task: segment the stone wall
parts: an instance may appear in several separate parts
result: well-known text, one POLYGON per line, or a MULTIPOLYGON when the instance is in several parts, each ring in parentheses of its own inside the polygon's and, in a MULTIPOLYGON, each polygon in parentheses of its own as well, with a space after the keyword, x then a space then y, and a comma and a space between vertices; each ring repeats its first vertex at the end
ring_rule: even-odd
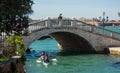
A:
POLYGON ((0 73, 25 73, 24 68, 24 63, 21 58, 18 59, 12 58, 11 57, 8 61, 0 63, 0 73))

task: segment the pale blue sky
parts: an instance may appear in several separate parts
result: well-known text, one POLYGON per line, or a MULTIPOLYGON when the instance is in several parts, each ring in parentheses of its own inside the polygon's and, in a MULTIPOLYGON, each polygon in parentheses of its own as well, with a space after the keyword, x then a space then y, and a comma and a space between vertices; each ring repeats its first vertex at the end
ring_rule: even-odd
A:
POLYGON ((30 15, 30 18, 35 19, 39 19, 49 17, 58 17, 59 14, 62 13, 63 17, 76 18, 82 18, 80 17, 90 18, 102 16, 102 14, 105 10, 106 16, 108 16, 110 20, 115 19, 117 20, 120 19, 120 17, 118 17, 118 12, 120 12, 120 0, 33 0, 34 2, 34 6, 33 4, 32 8, 34 12, 34 13, 30 15))

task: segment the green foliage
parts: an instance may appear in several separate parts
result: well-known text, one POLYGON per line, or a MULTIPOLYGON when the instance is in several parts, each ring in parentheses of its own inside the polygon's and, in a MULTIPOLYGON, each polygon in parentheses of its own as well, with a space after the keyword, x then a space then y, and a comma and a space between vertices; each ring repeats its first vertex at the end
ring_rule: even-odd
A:
POLYGON ((11 43, 14 44, 15 42, 13 37, 15 36, 9 36, 6 41, 11 43))
POLYGON ((16 36, 15 43, 19 45, 19 46, 23 44, 22 37, 22 35, 18 36, 16 36))
POLYGON ((0 62, 3 62, 8 60, 9 58, 7 56, 3 56, 0 58, 0 62))
POLYGON ((16 45, 14 39, 15 41, 15 37, 12 35, 13 36, 9 36, 6 40, 4 45, 6 49, 4 49, 3 54, 6 56, 10 57, 14 55, 15 55, 16 45))
POLYGON ((18 46, 17 47, 17 51, 20 55, 21 53, 22 59, 24 62, 26 60, 25 53, 25 47, 22 40, 23 39, 21 35, 20 36, 16 36, 15 42, 18 46))
POLYGON ((33 12, 31 6, 32 8, 33 1, 31 0, 0 0, 0 30, 2 31, 6 30, 6 32, 11 32, 13 30, 17 32, 21 31, 23 28, 27 28, 28 26, 28 19, 30 18, 27 16, 33 12))
POLYGON ((15 42, 17 46, 17 51, 19 54, 24 55, 25 51, 25 49, 22 39, 23 39, 21 35, 20 36, 16 36, 15 42))
POLYGON ((20 54, 24 55, 25 51, 25 50, 24 46, 19 46, 21 47, 17 49, 17 52, 20 54))
MULTIPOLYGON (((18 52, 19 55, 25 55, 25 47, 24 47, 22 35, 11 35, 13 36, 9 36, 7 39, 7 42, 11 44, 9 45, 14 45, 15 50, 14 51, 18 52)), ((12 50, 12 49, 11 48, 11 50, 12 50)))

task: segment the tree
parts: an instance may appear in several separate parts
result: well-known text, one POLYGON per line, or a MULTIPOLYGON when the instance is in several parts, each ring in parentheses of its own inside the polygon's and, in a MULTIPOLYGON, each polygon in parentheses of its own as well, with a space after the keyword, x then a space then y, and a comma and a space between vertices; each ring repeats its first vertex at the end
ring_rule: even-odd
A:
POLYGON ((17 54, 15 53, 18 52, 18 54, 22 55, 20 56, 25 56, 25 47, 23 43, 23 39, 22 35, 16 35, 18 36, 12 35, 10 36, 6 39, 5 44, 4 44, 6 49, 4 49, 4 55, 10 57, 17 54))
POLYGON ((13 31, 13 30, 19 33, 23 28, 27 28, 28 26, 28 19, 29 17, 27 16, 33 12, 31 8, 31 7, 33 3, 33 1, 31 0, 0 0, 0 10, 1 8, 0 13, 0 27, 1 31, 0 29, 1 32, 5 32, 8 33, 13 31))

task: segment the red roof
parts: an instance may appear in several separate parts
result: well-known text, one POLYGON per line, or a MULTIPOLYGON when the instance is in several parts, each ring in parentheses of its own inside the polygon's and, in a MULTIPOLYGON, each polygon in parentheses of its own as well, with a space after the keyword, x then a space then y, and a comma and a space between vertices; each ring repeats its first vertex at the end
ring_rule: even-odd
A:
MULTIPOLYGON (((105 22, 104 25, 120 25, 120 22, 105 22)), ((101 24, 102 24, 102 22, 98 23, 101 24)))

